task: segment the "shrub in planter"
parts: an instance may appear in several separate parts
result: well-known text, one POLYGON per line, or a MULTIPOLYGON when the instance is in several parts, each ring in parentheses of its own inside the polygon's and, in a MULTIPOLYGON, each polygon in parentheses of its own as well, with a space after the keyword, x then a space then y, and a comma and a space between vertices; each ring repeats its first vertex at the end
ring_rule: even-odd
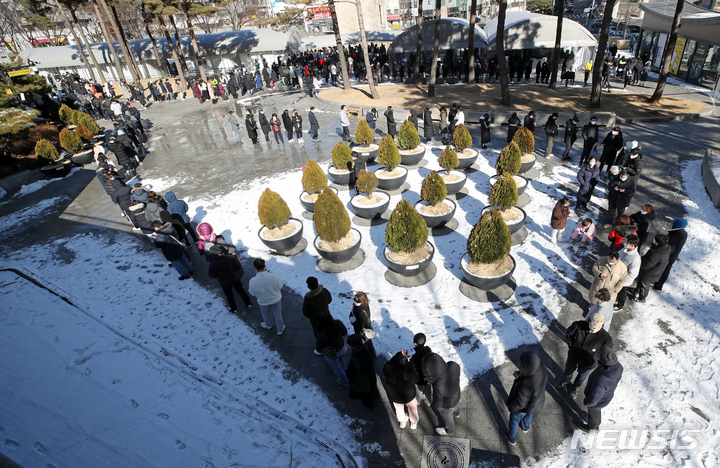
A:
POLYGON ((286 203, 278 193, 272 191, 266 187, 259 200, 258 205, 258 213, 261 224, 268 229, 272 229, 284 226, 288 221, 292 213, 286 203))
POLYGON ((62 104, 59 111, 59 117, 61 121, 67 124, 71 123, 72 116, 75 111, 65 104, 62 104))
POLYGON ((382 138, 378 152, 378 163, 385 167, 389 171, 394 170, 401 162, 401 156, 392 136, 386 136, 382 138))
POLYGON ((517 130, 511 142, 513 142, 517 144, 522 154, 523 153, 533 153, 534 149, 535 141, 532 133, 528 128, 522 127, 517 130))
POLYGON ((472 230, 467 241, 467 251, 468 255, 473 262, 488 264, 494 263, 509 255, 511 247, 511 236, 510 231, 497 210, 487 210, 472 230))
POLYGON ((60 133, 59 137, 61 147, 70 153, 74 153, 78 151, 83 148, 83 144, 81 140, 71 131, 67 129, 63 129, 60 133))
POLYGON ((512 175, 508 173, 504 173, 499 176, 497 182, 492 187, 488 198, 490 206, 504 210, 508 209, 516 205, 518 201, 518 194, 516 184, 512 175))
POLYGON ((92 134, 95 135, 100 133, 100 128, 92 117, 87 114, 83 113, 78 119, 78 124, 82 124, 89 129, 92 134))
POLYGON ((448 174, 459 165, 459 159, 456 152, 449 146, 445 146, 447 147, 441 152, 439 159, 439 164, 448 174))
POLYGON ((363 119, 361 119, 356 129, 355 140, 357 144, 363 147, 368 147, 372 143, 374 138, 374 134, 367 121, 363 119))
POLYGON ((317 163, 313 160, 308 160, 302 177, 302 185, 304 190, 310 194, 318 193, 322 191, 327 185, 328 180, 326 175, 317 163))
POLYGON ((314 218, 316 230, 321 239, 330 242, 337 242, 344 238, 349 232, 351 227, 351 222, 348 214, 343 204, 333 190, 326 187, 319 196, 315 206, 315 214, 314 218))
POLYGON ((343 142, 338 142, 333 148, 331 152, 331 156, 333 164, 335 168, 341 170, 345 169, 348 170, 352 170, 353 164, 352 151, 348 145, 343 142))
POLYGON ((447 197, 447 190, 444 181, 436 171, 431 171, 422 182, 420 195, 422 199, 430 205, 435 205, 442 202, 447 197))
POLYGON ((72 114, 71 115, 71 123, 73 124, 77 124, 78 122, 78 120, 84 113, 80 111, 74 110, 72 114))
POLYGON ((418 134, 417 130, 412 122, 407 120, 402 123, 398 135, 398 143, 401 148, 405 149, 410 150, 414 149, 418 147, 420 143, 420 138, 418 134))
POLYGON ((426 244, 428 236, 428 231, 424 218, 405 200, 401 200, 394 209, 386 227, 385 236, 385 242, 395 252, 412 252, 422 247, 426 244))
POLYGON ((357 179, 356 186, 358 192, 370 197, 372 196, 372 192, 374 191, 378 184, 378 180, 376 176, 371 172, 363 169, 360 172, 357 179))
POLYGON ((470 134, 465 125, 458 125, 455 130, 452 137, 452 143, 455 148, 462 152, 467 148, 470 148, 472 145, 472 138, 470 134))
POLYGON ((512 142, 502 150, 495 166, 498 175, 507 173, 511 175, 517 174, 521 165, 521 151, 516 143, 512 142))
POLYGON ((56 148, 49 140, 41 139, 36 143, 35 148, 35 153, 38 158, 49 161, 55 161, 59 159, 60 155, 56 148))
POLYGON ((84 124, 80 123, 79 122, 75 130, 75 135, 81 139, 86 141, 88 142, 93 139, 94 135, 84 124))

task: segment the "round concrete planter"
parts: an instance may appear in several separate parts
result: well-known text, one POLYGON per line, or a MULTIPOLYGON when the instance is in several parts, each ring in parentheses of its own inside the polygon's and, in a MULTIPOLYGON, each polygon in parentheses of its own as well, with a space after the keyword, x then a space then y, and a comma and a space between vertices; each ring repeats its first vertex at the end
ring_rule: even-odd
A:
POLYGON ((414 166, 420 163, 423 159, 425 155, 426 151, 426 147, 422 146, 419 146, 413 150, 401 150, 401 164, 405 166, 414 166), (409 154, 404 154, 405 151, 409 154))
POLYGON ((441 227, 450 221, 454 215, 457 207, 456 203, 447 198, 442 201, 451 206, 451 211, 442 215, 429 215, 424 213, 420 208, 423 206, 428 206, 427 202, 422 200, 416 203, 415 206, 416 211, 422 216, 429 228, 441 227))
POLYGON ((520 174, 528 172, 535 164, 537 159, 537 157, 533 155, 533 160, 529 162, 522 163, 518 172, 520 174))
POLYGON ((371 144, 367 147, 356 146, 352 148, 352 152, 354 156, 363 161, 367 162, 373 160, 377 159, 378 153, 379 145, 375 144, 371 144))
POLYGON ((388 258, 387 254, 390 248, 386 246, 383 251, 383 254, 390 270, 401 275, 406 277, 415 276, 423 272, 432 262, 433 256, 434 258, 435 249, 434 245, 428 241, 427 245, 430 250, 429 256, 418 263, 412 264, 406 264, 394 262, 388 258))
POLYGON ((476 150, 468 148, 467 150, 473 153, 471 156, 463 157, 460 152, 458 152, 459 164, 456 169, 461 170, 467 169, 475 163, 480 153, 476 150))
POLYGON ((319 248, 319 244, 321 240, 319 234, 314 241, 314 246, 320 256, 326 260, 333 263, 344 263, 349 261, 353 258, 360 248, 362 237, 360 232, 356 228, 351 228, 354 238, 355 243, 344 250, 338 251, 327 251, 319 248))
POLYGON ((271 250, 279 252, 286 252, 294 248, 298 243, 302 237, 303 233, 303 222, 295 218, 290 218, 288 222, 293 223, 297 228, 289 235, 282 238, 270 239, 264 237, 263 233, 268 230, 265 226, 262 226, 258 232, 258 235, 261 241, 271 250))
POLYGON ((81 165, 85 165, 90 163, 94 161, 94 152, 92 148, 88 149, 73 154, 70 158, 74 164, 81 165))
POLYGON ((499 276, 490 277, 474 275, 468 271, 467 266, 470 260, 466 253, 461 260, 461 268, 465 278, 472 286, 482 290, 493 290, 503 285, 509 281, 513 274, 516 268, 516 262, 514 257, 510 256, 513 262, 513 265, 511 269, 505 273, 499 276))
MULTIPOLYGON (((314 213, 314 210, 315 202, 312 202, 304 200, 304 196, 309 195, 306 191, 303 191, 299 197, 301 204, 306 211, 314 213)), ((328 187, 332 190, 337 194, 338 193, 336 189, 332 187, 328 187)))
POLYGON ((334 164, 329 164, 327 172, 328 176, 332 182, 338 185, 346 186, 350 184, 351 176, 352 178, 353 173, 349 171, 338 171, 334 164))
POLYGON ((373 205, 365 205, 358 203, 360 198, 365 198, 365 194, 359 194, 352 197, 350 204, 353 210, 359 217, 367 219, 372 219, 386 211, 390 202, 390 195, 380 191, 376 191, 372 194, 380 197, 381 201, 373 205))
POLYGON ((459 171, 453 170, 448 174, 455 175, 461 178, 456 181, 448 182, 444 180, 448 195, 453 195, 459 192, 464 186, 467 180, 467 175, 463 171, 459 171))
POLYGON ((69 174, 69 173, 73 167, 73 162, 69 159, 63 159, 47 165, 40 168, 40 171, 45 175, 52 178, 59 178, 64 177, 69 174))
POLYGON ((391 178, 385 178, 380 176, 381 173, 386 171, 386 168, 381 168, 373 172, 379 180, 378 187, 381 189, 390 191, 399 189, 405 182, 407 178, 408 174, 407 168, 400 166, 396 167, 401 170, 402 174, 398 176, 391 178))
MULTIPOLYGON (((511 223, 506 222, 507 225, 510 231, 511 235, 520 230, 523 226, 525 220, 527 216, 525 211, 521 207, 514 206, 512 208, 522 213, 522 218, 515 222, 511 223)), ((481 213, 481 217, 486 210, 490 209, 490 207, 484 207, 481 213)))
MULTIPOLYGON (((529 182, 527 178, 519 175, 514 175, 513 177, 515 180, 517 187, 518 196, 522 195, 528 186, 529 182), (517 183, 519 178, 523 183, 517 183)), ((496 176, 491 177, 489 181, 492 188, 497 181, 499 175, 494 175, 496 176)))

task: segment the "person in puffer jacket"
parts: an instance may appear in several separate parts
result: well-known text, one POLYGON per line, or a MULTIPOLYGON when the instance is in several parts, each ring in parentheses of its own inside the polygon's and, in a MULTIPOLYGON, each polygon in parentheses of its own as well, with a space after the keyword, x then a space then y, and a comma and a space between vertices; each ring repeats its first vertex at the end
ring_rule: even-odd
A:
POLYGON ((214 256, 209 253, 208 250, 215 245, 217 239, 212 226, 208 223, 201 223, 197 228, 198 239, 197 246, 200 253, 205 255, 206 261, 213 262, 214 256))
POLYGON ((195 243, 198 242, 197 234, 190 222, 190 218, 187 214, 188 210, 188 205, 182 200, 177 199, 177 196, 171 191, 165 193, 165 197, 164 197, 168 204, 167 210, 171 215, 176 214, 182 217, 185 229, 189 232, 195 243))

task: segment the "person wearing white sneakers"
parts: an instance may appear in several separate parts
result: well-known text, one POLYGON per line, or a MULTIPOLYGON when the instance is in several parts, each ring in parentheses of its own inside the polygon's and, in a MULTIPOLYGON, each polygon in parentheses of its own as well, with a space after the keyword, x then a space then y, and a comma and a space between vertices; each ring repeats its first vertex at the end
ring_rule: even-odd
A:
POLYGON ((439 422, 434 431, 440 435, 452 436, 455 428, 455 420, 460 418, 459 404, 461 395, 460 384, 460 366, 452 361, 446 363, 442 357, 435 353, 431 353, 422 359, 422 366, 428 382, 432 385, 433 395, 432 407, 439 422))
POLYGON ((419 421, 418 404, 416 397, 416 390, 415 386, 419 378, 418 373, 415 367, 408 358, 408 350, 396 353, 383 367, 383 372, 386 382, 386 392, 395 409, 397 418, 401 428, 405 428, 409 419, 411 424, 410 428, 415 430, 419 421), (405 409, 407 407, 408 414, 406 416, 405 409))
POLYGON ((295 132, 297 142, 302 144, 304 141, 302 137, 302 118, 298 110, 293 110, 292 118, 293 128, 295 132))
POLYGON ((248 292, 256 297, 262 313, 263 321, 260 326, 265 329, 272 329, 275 325, 278 335, 282 335, 286 328, 283 321, 281 305, 282 299, 282 288, 284 285, 282 281, 276 274, 267 272, 264 260, 258 258, 253 261, 253 265, 257 272, 256 276, 249 281, 249 285, 248 292))

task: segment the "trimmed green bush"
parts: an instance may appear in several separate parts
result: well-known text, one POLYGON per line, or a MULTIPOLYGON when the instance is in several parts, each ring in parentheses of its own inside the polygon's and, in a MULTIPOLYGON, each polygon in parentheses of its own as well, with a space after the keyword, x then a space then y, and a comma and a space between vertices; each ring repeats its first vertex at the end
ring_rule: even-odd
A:
POLYGON ((428 236, 428 230, 424 219, 407 200, 401 200, 394 209, 386 227, 385 236, 385 243, 395 252, 412 252, 422 247, 426 244, 428 236))
POLYGON ((347 235, 351 228, 351 222, 348 214, 343 204, 333 190, 326 187, 316 201, 314 215, 314 220, 316 229, 321 239, 330 242, 337 242, 347 235))
POLYGON ((394 170, 401 162, 401 156, 392 136, 384 136, 381 141, 378 152, 378 163, 383 166, 389 171, 394 170))
POLYGON ((488 197, 490 206, 504 210, 515 206, 518 202, 518 193, 516 184, 512 175, 508 173, 504 173, 499 176, 497 182, 492 187, 488 197))
POLYGON ((378 180, 376 176, 372 172, 362 169, 357 177, 356 187, 359 193, 363 193, 368 197, 370 197, 378 184, 378 180))
POLYGON ((93 139, 94 135, 84 124, 80 123, 79 122, 75 130, 75 133, 77 137, 88 142, 93 139))
POLYGON ((291 216, 291 212, 287 204, 279 194, 266 188, 259 199, 258 206, 258 213, 261 224, 268 229, 280 227, 286 224, 291 216))
POLYGON ((351 148, 348 145, 341 141, 334 146, 331 152, 331 156, 333 164, 336 169, 341 169, 352 170, 353 165, 352 152, 351 148))
POLYGON ((420 143, 420 138, 414 124, 407 120, 402 123, 398 135, 398 143, 401 148, 410 150, 414 149, 418 147, 420 143))
POLYGON ((71 124, 72 115, 75 111, 65 104, 62 104, 59 111, 59 117, 61 121, 67 124, 71 124))
POLYGON ((457 126, 453 134, 452 139, 452 145, 460 151, 464 151, 466 148, 470 148, 472 145, 472 138, 466 126, 461 124, 457 126))
POLYGON ((494 210, 487 210, 472 230, 469 236, 467 244, 467 251, 468 255, 473 262, 488 264, 494 263, 502 259, 510 253, 511 245, 511 235, 509 229, 498 211, 494 210))
POLYGON ((100 128, 92 117, 86 113, 82 113, 82 114, 78 119, 78 124, 82 124, 86 126, 93 135, 100 134, 100 128))
POLYGON ((422 200, 431 205, 435 205, 443 201, 447 195, 447 190, 444 181, 436 171, 431 171, 425 178, 422 183, 420 195, 422 200))
POLYGON ((459 159, 456 153, 451 146, 447 146, 441 153, 439 157, 439 165, 448 173, 454 169, 459 165, 459 159))
POLYGON ((364 147, 368 147, 372 143, 374 139, 374 134, 368 123, 365 119, 361 119, 356 129, 355 139, 356 143, 364 147))
POLYGON ((35 153, 38 159, 42 159, 50 161, 54 161, 58 160, 60 156, 58 151, 54 145, 50 141, 42 139, 36 143, 35 148, 35 153))
POLYGON ((75 110, 74 110, 71 115, 71 123, 73 124, 77 124, 79 120, 79 118, 85 113, 75 110))
POLYGON ((81 140, 71 131, 67 129, 63 129, 60 133, 59 138, 61 147, 70 153, 74 153, 78 151, 83 148, 83 144, 81 140))
POLYGON ((310 194, 319 193, 327 186, 328 179, 326 175, 317 163, 313 160, 308 160, 302 176, 302 185, 304 190, 310 194))
POLYGON ((517 174, 521 165, 521 152, 517 144, 512 142, 502 150, 496 163, 495 167, 497 174, 503 174, 507 173, 513 175, 517 174))
POLYGON ((513 137, 511 141, 517 144, 519 148, 522 153, 534 153, 535 140, 533 135, 531 131, 524 127, 520 127, 513 137))

